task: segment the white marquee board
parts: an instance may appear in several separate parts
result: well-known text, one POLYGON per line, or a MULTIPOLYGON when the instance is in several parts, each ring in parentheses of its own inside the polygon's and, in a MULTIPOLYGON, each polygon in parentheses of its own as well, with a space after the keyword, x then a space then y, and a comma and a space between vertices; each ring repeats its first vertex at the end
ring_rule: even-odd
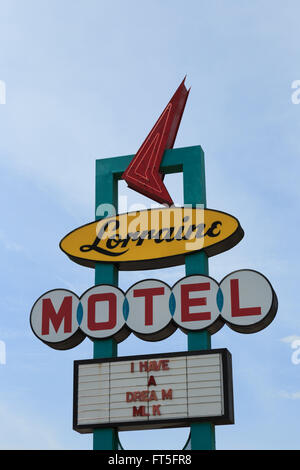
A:
POLYGON ((92 432, 95 428, 108 427, 116 427, 120 430, 148 429, 186 426, 192 421, 209 421, 218 424, 233 424, 233 405, 231 355, 226 349, 188 352, 141 356, 121 357, 114 359, 98 359, 74 361, 74 429, 82 433, 92 432))

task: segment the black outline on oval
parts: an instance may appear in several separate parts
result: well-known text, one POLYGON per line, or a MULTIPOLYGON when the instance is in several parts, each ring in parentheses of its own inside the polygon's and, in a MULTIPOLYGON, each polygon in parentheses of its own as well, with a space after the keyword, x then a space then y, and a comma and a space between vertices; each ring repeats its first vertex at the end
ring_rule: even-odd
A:
MULTIPOLYGON (((219 314, 215 321, 207 327, 202 328, 196 330, 186 329, 183 327, 174 322, 180 330, 186 334, 193 332, 200 332, 206 330, 211 334, 214 334, 220 330, 224 325, 224 321, 222 318, 221 313, 219 310, 219 314)), ((208 275, 197 273, 199 274, 196 274, 185 276, 180 279, 173 285, 171 290, 173 291, 174 287, 180 282, 184 279, 185 279, 197 276, 203 276, 210 279, 216 283, 217 283, 220 288, 220 286, 218 282, 215 279, 208 275)))
MULTIPOLYGON (((170 336, 177 330, 178 326, 174 321, 172 316, 169 310, 170 319, 168 324, 160 330, 153 333, 140 333, 130 328, 133 334, 140 339, 150 342, 154 342, 166 339, 170 336)), ((146 279, 138 281, 128 288, 125 293, 125 297, 130 290, 136 285, 142 282, 147 281, 158 281, 165 285, 170 291, 172 294, 172 287, 168 284, 160 279, 156 279, 150 278, 151 279, 146 279)), ((130 309, 129 312, 130 315, 130 309)))
POLYGON ((242 269, 231 272, 227 275, 219 282, 210 276, 201 273, 185 276, 178 280, 172 287, 165 282, 154 278, 140 280, 135 283, 126 290, 126 292, 119 287, 112 284, 101 284, 95 285, 89 288, 79 297, 73 292, 67 289, 53 289, 42 294, 35 302, 31 310, 30 317, 30 322, 31 328, 35 336, 41 341, 54 349, 63 350, 73 348, 79 344, 87 337, 93 341, 99 341, 112 338, 118 343, 122 342, 132 333, 137 337, 145 341, 152 342, 163 340, 170 336, 178 329, 185 333, 207 331, 211 334, 218 332, 225 324, 234 331, 245 334, 254 333, 260 331, 266 327, 272 322, 276 315, 278 307, 278 300, 275 292, 269 280, 264 275, 257 271, 252 269, 242 269), (51 292, 60 290, 73 294, 81 301, 82 297, 89 291, 95 288, 99 285, 109 287, 113 287, 121 292, 125 299, 128 292, 136 285, 144 281, 159 281, 170 289, 171 293, 178 283, 184 279, 199 276, 205 277, 217 283, 221 288, 221 283, 228 277, 235 273, 247 271, 253 272, 261 276, 266 280, 270 287, 273 295, 272 299, 272 303, 269 311, 262 320, 251 325, 236 325, 224 319, 221 311, 216 319, 211 325, 200 329, 194 330, 187 329, 177 324, 174 320, 170 312, 170 321, 165 327, 158 331, 153 333, 140 333, 128 327, 126 320, 119 331, 105 338, 97 338, 87 334, 81 330, 80 324, 77 330, 71 337, 64 341, 57 343, 52 343, 45 341, 38 336, 33 329, 31 321, 32 312, 37 302, 45 295, 51 292))
MULTIPOLYGON (((110 218, 140 212, 158 210, 169 210, 162 208, 158 208, 156 209, 146 209, 142 211, 135 211, 119 214, 91 222, 83 225, 73 230, 63 237, 59 244, 60 249, 74 262, 86 267, 95 268, 95 264, 100 263, 111 263, 116 265, 120 271, 145 270, 152 269, 156 269, 176 266, 184 264, 185 260, 185 256, 199 252, 204 251, 208 257, 214 256, 230 249, 239 243, 244 236, 244 232, 237 218, 226 212, 213 209, 205 208, 198 210, 210 211, 228 216, 237 222, 237 230, 227 238, 205 248, 188 252, 179 253, 178 255, 169 256, 161 258, 153 258, 149 260, 119 261, 107 260, 91 260, 84 258, 71 255, 62 248, 62 243, 69 235, 82 228, 110 218)), ((179 207, 174 207, 174 209, 185 209, 184 205, 179 207)))
POLYGON ((224 319, 224 322, 228 327, 237 332, 245 334, 255 333, 260 331, 267 327, 273 320, 275 318, 278 308, 278 299, 275 291, 271 283, 266 276, 256 270, 252 269, 240 269, 232 272, 227 275, 220 281, 219 286, 227 278, 233 274, 240 272, 249 271, 259 275, 265 279, 269 285, 271 289, 272 293, 272 302, 269 310, 262 320, 251 325, 237 325, 224 319))
MULTIPOLYGON (((131 330, 128 327, 126 321, 125 321, 124 325, 115 334, 102 338, 100 338, 94 337, 83 332, 85 336, 92 340, 93 341, 102 341, 108 339, 112 339, 112 338, 118 343, 119 343, 125 340, 131 334, 131 330)), ((125 298, 125 294, 123 290, 117 286, 116 286, 112 284, 97 284, 84 291, 83 293, 80 297, 80 302, 82 298, 89 290, 91 290, 96 288, 99 286, 106 286, 115 288, 120 291, 123 295, 124 299, 125 298)))
POLYGON ((70 337, 65 340, 58 342, 52 342, 46 341, 39 337, 35 332, 32 325, 32 313, 35 306, 39 300, 47 294, 56 291, 61 291, 68 292, 76 297, 80 302, 80 298, 72 291, 68 289, 59 288, 57 289, 52 289, 47 291, 38 298, 34 303, 31 309, 30 316, 30 325, 31 329, 36 337, 45 344, 54 349, 59 350, 65 350, 74 348, 78 345, 85 339, 86 335, 81 329, 79 323, 77 330, 70 337))

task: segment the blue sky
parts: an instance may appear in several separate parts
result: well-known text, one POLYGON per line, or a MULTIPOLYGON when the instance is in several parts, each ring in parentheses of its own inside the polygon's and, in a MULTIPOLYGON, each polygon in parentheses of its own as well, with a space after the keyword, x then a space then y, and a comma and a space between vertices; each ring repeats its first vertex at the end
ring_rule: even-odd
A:
MULTIPOLYGON (((91 449, 93 437, 72 431, 73 360, 92 358, 92 343, 87 339, 76 348, 68 351, 55 351, 40 343, 30 330, 29 315, 33 303, 45 291, 58 287, 71 289, 79 295, 94 284, 93 271, 74 264, 58 249, 59 241, 67 232, 94 219, 94 175, 96 159, 135 153, 186 73, 187 85, 192 87, 174 147, 201 145, 205 153, 208 207, 227 212, 238 218, 245 232, 245 238, 230 251, 210 259, 210 275, 218 280, 236 269, 254 268, 268 277, 277 293, 279 306, 276 318, 267 329, 252 335, 239 334, 225 327, 212 338, 212 347, 228 347, 233 357, 235 425, 217 427, 216 434, 217 449, 299 449, 300 387, 299 382, 300 366, 292 362, 292 341, 300 336, 298 269, 300 117, 300 106, 292 103, 292 82, 300 78, 299 20, 300 6, 297 0, 190 1, 166 0, 138 1, 48 0, 0 0, 0 79, 6 83, 6 104, 0 104, 0 180, 2 211, 0 222, 1 289, 0 340, 6 344, 6 364, 0 364, 0 449, 91 449)), ((125 448, 183 448, 188 430, 173 430, 121 433, 121 440, 125 448)), ((121 355, 186 349, 186 337, 178 331, 166 341, 152 344, 131 337, 119 346, 121 355)), ((136 280, 153 275, 171 284, 183 276, 183 267, 155 272, 120 274, 120 286, 124 288, 136 280)), ((182 197, 179 177, 169 177, 166 181, 171 195, 179 204, 182 197)), ((135 200, 134 194, 121 185, 122 193, 135 200)))

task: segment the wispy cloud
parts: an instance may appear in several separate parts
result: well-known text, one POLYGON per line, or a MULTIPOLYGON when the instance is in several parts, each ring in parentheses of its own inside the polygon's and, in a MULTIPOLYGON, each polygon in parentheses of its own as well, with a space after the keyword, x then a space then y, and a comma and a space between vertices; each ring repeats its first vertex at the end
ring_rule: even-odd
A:
POLYGON ((1 244, 7 251, 20 252, 24 250, 23 246, 17 243, 12 240, 11 241, 7 235, 6 235, 4 231, 0 229, 0 242, 1 244))
POLYGON ((300 336, 294 335, 289 335, 291 336, 284 337, 279 340, 285 343, 291 344, 296 340, 300 340, 300 336))
POLYGON ((61 283, 64 284, 67 288, 68 289, 72 291, 72 292, 76 292, 76 289, 73 283, 71 283, 68 281, 64 279, 59 276, 56 276, 57 280, 61 283))
POLYGON ((279 392, 279 396, 283 398, 288 399, 295 400, 300 399, 300 391, 296 392, 292 392, 283 391, 279 392))

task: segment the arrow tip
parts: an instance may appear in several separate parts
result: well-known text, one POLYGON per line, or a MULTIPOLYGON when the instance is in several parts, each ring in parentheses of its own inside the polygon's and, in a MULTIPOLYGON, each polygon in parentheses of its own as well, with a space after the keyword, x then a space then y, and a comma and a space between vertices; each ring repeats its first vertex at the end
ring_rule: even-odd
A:
POLYGON ((186 74, 183 80, 177 89, 166 107, 128 167, 123 174, 122 177, 127 183, 130 188, 158 202, 170 206, 174 204, 162 180, 162 174, 160 171, 160 166, 165 150, 173 148, 177 133, 190 89, 188 91, 185 86, 186 74))

